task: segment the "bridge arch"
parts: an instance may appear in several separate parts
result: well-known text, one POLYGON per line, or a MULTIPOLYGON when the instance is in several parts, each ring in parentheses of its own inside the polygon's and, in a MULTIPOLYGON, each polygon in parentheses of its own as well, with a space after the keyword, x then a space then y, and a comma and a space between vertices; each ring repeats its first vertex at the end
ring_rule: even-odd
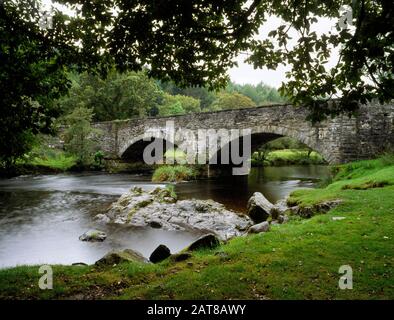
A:
MULTIPOLYGON (((143 153, 146 147, 153 142, 153 139, 158 139, 157 143, 162 143, 164 152, 166 151, 166 147, 170 149, 176 147, 176 143, 160 134, 154 134, 150 135, 142 134, 128 140, 119 150, 119 155, 120 159, 127 161, 138 162, 143 162, 143 153)), ((163 156, 164 155, 159 156, 162 160, 163 156)))

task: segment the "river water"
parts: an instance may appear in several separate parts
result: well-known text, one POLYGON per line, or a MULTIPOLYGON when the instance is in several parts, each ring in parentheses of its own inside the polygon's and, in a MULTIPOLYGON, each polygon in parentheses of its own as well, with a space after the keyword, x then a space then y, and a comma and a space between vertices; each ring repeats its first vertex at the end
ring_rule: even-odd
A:
MULTIPOLYGON (((151 190, 161 184, 150 183, 150 176, 125 174, 68 174, 16 177, 16 178, 0 180, 0 268, 9 267, 21 264, 70 264, 80 262, 91 264, 112 249, 122 249, 129 248, 137 250, 147 257, 160 244, 165 244, 174 252, 180 251, 201 234, 195 233, 145 228, 139 228, 115 225, 96 225, 92 218, 97 214, 105 212, 109 205, 130 188, 134 186, 139 186, 147 190, 151 190), (105 242, 84 242, 77 240, 81 234, 92 228, 98 228, 109 234, 105 242)), ((180 198, 214 199, 225 204, 227 208, 242 212, 245 211, 247 200, 254 191, 261 191, 270 201, 275 202, 297 188, 313 187, 316 182, 329 175, 327 167, 322 166, 282 167, 253 168, 248 177, 233 177, 228 179, 195 181, 176 184, 176 191, 180 198)))

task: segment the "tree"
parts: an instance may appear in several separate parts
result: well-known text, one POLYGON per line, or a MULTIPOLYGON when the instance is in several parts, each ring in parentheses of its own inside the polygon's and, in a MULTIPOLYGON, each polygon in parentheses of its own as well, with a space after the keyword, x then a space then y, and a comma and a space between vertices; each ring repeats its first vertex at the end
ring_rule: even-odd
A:
POLYGON ((256 84, 258 85, 246 84, 242 85, 231 82, 230 81, 226 87, 226 91, 231 93, 233 92, 237 92, 244 95, 248 97, 255 102, 256 105, 265 105, 275 103, 281 103, 286 102, 286 99, 280 96, 279 92, 275 89, 262 83, 256 84))
MULTIPOLYGON (((344 28, 338 25, 337 30, 326 34, 319 34, 312 29, 320 16, 339 21, 343 14, 341 7, 351 4, 349 0, 305 1, 274 1, 262 0, 210 1, 206 0, 128 1, 65 1, 61 2, 81 8, 75 22, 83 31, 72 33, 74 40, 81 42, 86 53, 95 57, 100 53, 111 55, 120 69, 140 70, 144 66, 149 66, 149 75, 164 80, 172 80, 178 85, 184 86, 193 85, 202 86, 207 85, 213 88, 224 87, 228 78, 225 71, 235 65, 234 57, 241 52, 249 51, 250 56, 247 60, 257 68, 265 67, 275 69, 280 63, 292 67, 287 76, 289 80, 281 88, 281 93, 289 97, 294 104, 306 104, 311 110, 310 119, 315 121, 344 112, 351 114, 356 110, 359 102, 364 103, 377 97, 381 102, 393 100, 394 90, 393 66, 394 62, 393 40, 394 10, 391 0, 353 0, 353 28, 344 28), (256 35, 268 16, 278 16, 284 23, 276 30, 272 30, 267 38, 259 39, 256 35), (334 47, 340 49, 340 59, 333 69, 328 68, 328 59, 334 47), (294 46, 289 45, 290 31, 296 32, 299 36, 294 46), (328 104, 330 98, 341 95, 341 100, 328 104)), ((56 38, 62 37, 67 26, 62 25, 52 34, 56 38)))
POLYGON ((205 87, 198 87, 198 86, 182 88, 176 85, 172 82, 166 82, 158 81, 159 85, 163 91, 172 95, 182 95, 191 97, 196 99, 200 101, 200 109, 203 110, 207 109, 215 99, 216 95, 214 91, 210 91, 205 87))
POLYGON ((80 106, 75 108, 73 112, 66 117, 67 124, 68 126, 64 133, 65 148, 67 152, 76 156, 78 165, 82 167, 85 167, 91 164, 93 159, 93 155, 96 150, 96 142, 92 139, 93 135, 97 135, 101 133, 90 125, 93 118, 93 110, 80 106))
POLYGON ((95 121, 106 121, 118 119, 125 119, 150 115, 156 115, 155 110, 163 99, 163 93, 153 79, 148 78, 145 72, 126 72, 122 74, 112 69, 105 78, 85 72, 78 76, 74 76, 73 84, 68 95, 64 97, 60 100, 64 112, 71 112, 78 105, 89 109, 93 109, 95 121))
POLYGON ((232 93, 225 92, 221 92, 220 94, 219 92, 217 99, 211 104, 210 109, 214 111, 219 110, 234 109, 254 107, 257 105, 248 97, 243 95, 236 92, 232 93))
POLYGON ((164 116, 176 114, 180 114, 191 113, 200 111, 200 101, 189 96, 179 95, 172 95, 165 93, 162 103, 159 107, 159 115, 164 116))
POLYGON ((20 11, 24 6, 23 2, 19 7, 14 6, 7 1, 0 5, 0 99, 1 103, 0 122, 0 163, 7 168, 11 167, 15 162, 15 160, 30 150, 32 145, 33 135, 39 132, 50 132, 52 120, 59 114, 59 109, 53 101, 68 90, 68 82, 65 71, 67 64, 67 58, 61 49, 54 50, 53 43, 43 36, 38 26, 32 21, 23 18, 20 11))

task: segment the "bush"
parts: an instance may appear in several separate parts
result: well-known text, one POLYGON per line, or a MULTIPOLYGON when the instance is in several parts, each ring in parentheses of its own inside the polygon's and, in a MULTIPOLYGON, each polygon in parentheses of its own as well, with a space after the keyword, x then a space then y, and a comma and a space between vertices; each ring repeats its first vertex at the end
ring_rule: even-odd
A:
POLYGON ((157 168, 154 172, 152 177, 152 181, 157 182, 176 182, 188 180, 195 179, 196 175, 196 173, 193 167, 189 167, 180 165, 176 165, 174 166, 161 166, 157 168))

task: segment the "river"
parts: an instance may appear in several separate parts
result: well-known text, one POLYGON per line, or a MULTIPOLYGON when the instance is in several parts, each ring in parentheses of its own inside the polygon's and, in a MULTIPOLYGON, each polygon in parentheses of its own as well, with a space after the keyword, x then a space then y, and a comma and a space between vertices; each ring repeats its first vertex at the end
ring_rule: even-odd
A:
MULTIPOLYGON (((70 264, 80 262, 91 264, 112 249, 122 249, 129 248, 137 250, 147 257, 160 244, 165 244, 174 252, 180 251, 201 234, 195 233, 145 228, 138 228, 118 225, 98 226, 92 219, 96 214, 105 212, 109 205, 130 188, 137 185, 149 191, 162 184, 150 183, 150 177, 145 175, 90 173, 83 174, 68 174, 33 176, 23 176, 10 179, 0 180, 0 268, 10 267, 22 264, 70 264), (83 242, 78 240, 79 235, 92 228, 98 228, 107 232, 108 238, 103 242, 83 242)), ((253 168, 248 177, 233 177, 225 179, 203 180, 181 183, 177 184, 175 190, 180 198, 213 199, 236 211, 245 212, 247 200, 254 191, 261 191, 270 201, 275 202, 297 188, 313 187, 317 181, 329 175, 328 167, 322 166, 290 166, 281 167, 253 168)))

